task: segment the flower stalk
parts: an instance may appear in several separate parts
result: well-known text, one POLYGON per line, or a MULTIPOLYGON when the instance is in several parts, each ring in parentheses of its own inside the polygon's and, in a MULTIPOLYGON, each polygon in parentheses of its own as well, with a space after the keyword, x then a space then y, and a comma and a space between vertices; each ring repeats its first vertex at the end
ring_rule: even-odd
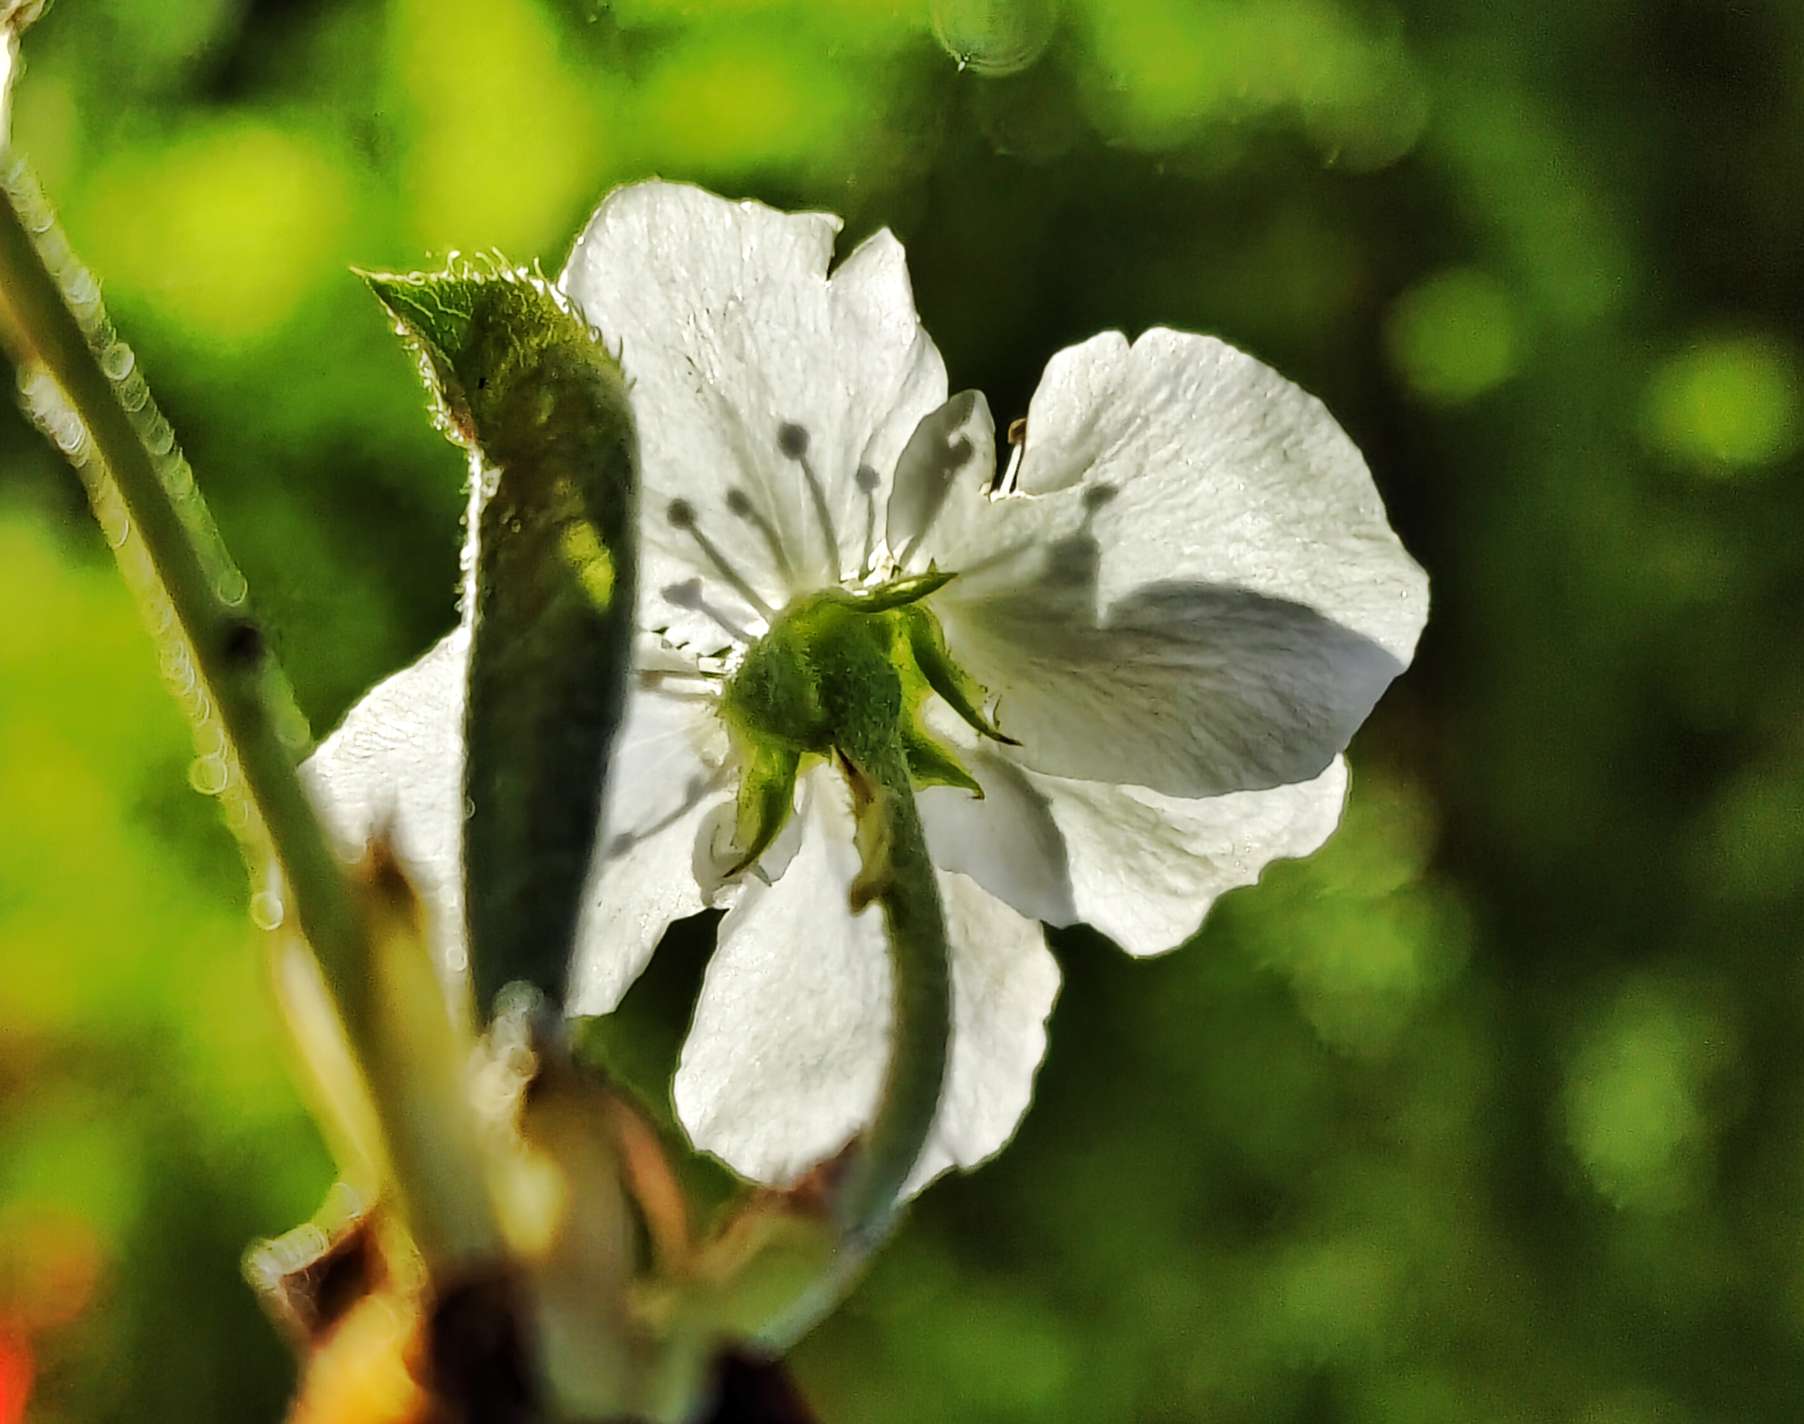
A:
MULTIPOLYGON (((387 1173, 435 1276, 497 1256, 503 1248, 485 1183, 466 1172, 469 1144, 422 1131, 413 1054, 423 1033, 434 1042, 452 1030, 437 983, 395 982, 379 942, 405 937, 377 930, 394 918, 372 886, 355 884, 333 849, 297 771, 307 736, 287 683, 245 606, 245 584, 221 542, 170 431, 103 310, 95 282, 70 251, 24 162, 9 154, 0 184, 0 334, 21 370, 34 412, 80 473, 100 522, 164 649, 164 662, 192 715, 205 788, 220 793, 262 900, 270 860, 280 870, 284 908, 252 908, 263 923, 290 922, 311 949, 347 1050, 368 1088, 387 1173)), ((441 1124, 456 1114, 440 1102, 431 1121, 441 1124)))
POLYGON ((849 1246, 862 1251, 874 1247, 885 1233, 934 1123, 945 1078, 950 1041, 950 959, 945 914, 914 798, 901 740, 893 728, 866 746, 841 747, 841 762, 852 788, 862 870, 850 890, 855 911, 875 902, 885 919, 892 978, 891 1049, 876 1114, 835 1203, 835 1216, 849 1246))
POLYGON ((134 371, 115 380, 102 360, 119 367, 125 348, 114 341, 92 279, 73 257, 23 161, 9 156, 0 189, 0 327, 21 369, 39 368, 53 381, 92 449, 89 489, 98 511, 115 496, 155 577, 155 595, 167 600, 174 627, 224 731, 226 746, 262 830, 238 828, 254 867, 256 842, 264 839, 282 873, 295 920, 316 954, 353 1040, 367 1008, 368 927, 296 772, 297 718, 285 679, 242 603, 243 582, 211 526, 198 492, 190 485, 177 496, 165 472, 192 480, 178 454, 154 451, 145 434, 168 428, 146 395, 133 411, 121 397, 129 379, 142 391, 134 371))

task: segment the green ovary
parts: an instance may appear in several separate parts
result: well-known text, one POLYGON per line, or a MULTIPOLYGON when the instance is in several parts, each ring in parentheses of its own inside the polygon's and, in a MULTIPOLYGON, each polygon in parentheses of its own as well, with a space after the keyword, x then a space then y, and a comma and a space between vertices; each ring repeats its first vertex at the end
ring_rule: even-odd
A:
POLYGON ((833 588, 800 598, 779 614, 767 633, 752 646, 725 689, 721 707, 741 766, 735 841, 739 854, 728 875, 740 874, 768 849, 792 812, 796 777, 807 759, 831 756, 851 766, 871 764, 891 747, 900 748, 915 786, 956 785, 981 797, 982 789, 953 751, 930 737, 921 718, 927 698, 937 694, 973 728, 994 740, 1009 742, 981 712, 985 692, 951 658, 938 621, 922 601, 950 577, 938 574, 900 580, 860 595, 833 588))

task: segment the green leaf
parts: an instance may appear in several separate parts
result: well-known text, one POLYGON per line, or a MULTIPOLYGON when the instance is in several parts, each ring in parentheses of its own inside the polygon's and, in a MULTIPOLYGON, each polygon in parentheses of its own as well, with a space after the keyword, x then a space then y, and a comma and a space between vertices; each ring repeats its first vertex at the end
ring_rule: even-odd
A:
POLYGON ((472 973, 479 1008, 487 1018, 502 987, 519 979, 561 1002, 598 827, 609 753, 621 717, 630 659, 634 602, 637 442, 626 387, 617 363, 567 302, 534 273, 484 265, 427 277, 366 277, 418 352, 450 435, 479 456, 479 486, 470 519, 473 633, 466 718, 464 874, 472 973))

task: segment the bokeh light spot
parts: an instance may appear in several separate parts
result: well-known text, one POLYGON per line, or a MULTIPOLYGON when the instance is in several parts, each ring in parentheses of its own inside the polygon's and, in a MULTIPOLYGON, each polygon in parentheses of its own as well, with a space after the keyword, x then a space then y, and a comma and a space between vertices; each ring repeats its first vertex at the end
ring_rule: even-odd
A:
POLYGON ((1338 6, 1311 0, 1274 0, 1256 5, 1147 0, 1119 4, 1094 2, 1086 19, 1104 81, 1089 96, 1099 124, 1125 140, 1150 146, 1170 146, 1201 127, 1227 124, 1239 132, 1249 120, 1274 120, 1301 127, 1327 161, 1363 172, 1385 166, 1413 148, 1427 120, 1428 92, 1411 59, 1394 37, 1371 31, 1338 6))
POLYGON ((1379 1345, 1394 1303, 1396 1259, 1378 1243, 1346 1239, 1300 1243, 1286 1252, 1269 1278, 1269 1298, 1261 1303, 1260 1317, 1273 1342, 1289 1357, 1312 1364, 1367 1356, 1379 1345))
POLYGON ((932 30, 943 48, 962 68, 981 74, 1005 75, 1017 73, 1031 65, 1044 51, 1056 30, 1060 9, 1059 0, 932 0, 932 30))
POLYGON ((516 255, 568 240, 567 224, 595 194, 603 137, 618 130, 602 113, 612 87, 591 74, 580 77, 567 63, 557 35, 540 9, 519 0, 401 0, 392 31, 392 56, 414 110, 407 159, 407 183, 416 235, 434 250, 498 247, 516 255))
POLYGON ((670 49, 659 67, 640 88, 635 126, 659 167, 666 164, 699 173, 739 172, 764 165, 795 166, 828 161, 852 142, 856 129, 849 97, 837 72, 813 64, 806 52, 750 36, 727 36, 696 40, 670 49))
POLYGON ((1233 91, 1233 64, 1222 34, 1204 18, 1166 0, 1151 0, 1144 4, 1092 7, 1090 18, 1098 59, 1107 83, 1093 98, 1098 120, 1111 131, 1150 144, 1171 142, 1200 121, 1219 114, 1233 91))
POLYGON ((34 1369, 32 1355, 23 1336, 9 1329, 5 1320, 0 1319, 0 1424, 22 1424, 31 1391, 34 1369))
POLYGON ((1656 450, 1707 473, 1767 464, 1791 454, 1799 445, 1804 387, 1797 352, 1779 338, 1761 333, 1706 337, 1668 356, 1653 371, 1643 403, 1643 431, 1656 450))
POLYGON ((1459 267, 1437 272, 1404 293, 1390 311, 1385 330, 1387 350, 1397 373, 1413 393, 1427 400, 1449 405, 1469 401, 1499 385, 1516 371, 1521 357, 1522 336, 1511 296, 1495 278, 1477 268, 1459 267))
POLYGON ((301 136, 261 123, 226 119, 193 131, 161 149, 127 149, 97 176, 73 222, 97 270, 131 297, 149 302, 161 319, 200 340, 238 347, 269 335, 291 316, 312 288, 338 275, 334 262, 350 224, 352 206, 341 168, 301 136))
POLYGON ((70 1325, 92 1302, 106 1262, 104 1248, 91 1223, 79 1214, 57 1205, 37 1201, 26 1204, 10 1202, 0 1205, 0 1337, 5 1334, 5 1322, 9 1321, 29 1336, 70 1325))
POLYGON ((1707 1164, 1709 1113, 1705 1095, 1724 1048, 1722 1030, 1699 1005, 1664 987, 1643 982, 1629 985, 1589 1023, 1569 1068, 1563 1092, 1568 1143, 1597 1192, 1621 1207, 1650 1213, 1679 1209, 1693 1201, 1707 1164))

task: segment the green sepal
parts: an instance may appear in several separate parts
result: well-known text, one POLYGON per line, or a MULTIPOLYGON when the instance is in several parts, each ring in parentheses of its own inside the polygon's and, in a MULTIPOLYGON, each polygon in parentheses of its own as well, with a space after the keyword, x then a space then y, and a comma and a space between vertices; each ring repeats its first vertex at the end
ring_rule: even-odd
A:
POLYGON ((918 787, 939 785, 964 789, 981 800, 984 795, 982 787, 954 754, 916 727, 905 725, 901 730, 902 747, 912 782, 918 787))
POLYGON ((956 576, 954 572, 933 570, 924 573, 904 576, 864 592, 836 591, 834 601, 853 610, 866 613, 886 612, 914 604, 946 585, 956 576))
POLYGON ((984 689, 959 667, 950 655, 938 620, 926 609, 912 605, 901 610, 915 664, 931 688, 969 725, 983 736, 1007 745, 1020 745, 1017 740, 1004 734, 983 712, 984 689))
POLYGON ((422 371, 441 408, 447 433, 479 457, 479 485, 470 520, 473 579, 466 619, 472 626, 466 721, 464 876, 472 974, 479 1009, 486 1020, 502 987, 515 980, 529 982, 555 1003, 562 999, 600 817, 609 753, 623 710, 634 606, 637 441, 625 381, 617 362, 561 296, 531 271, 468 264, 433 276, 370 275, 365 278, 422 357, 422 371))
POLYGON ((792 815, 800 757, 798 749, 778 742, 740 738, 741 777, 736 806, 735 847, 740 854, 724 876, 733 879, 751 866, 769 849, 792 815))

